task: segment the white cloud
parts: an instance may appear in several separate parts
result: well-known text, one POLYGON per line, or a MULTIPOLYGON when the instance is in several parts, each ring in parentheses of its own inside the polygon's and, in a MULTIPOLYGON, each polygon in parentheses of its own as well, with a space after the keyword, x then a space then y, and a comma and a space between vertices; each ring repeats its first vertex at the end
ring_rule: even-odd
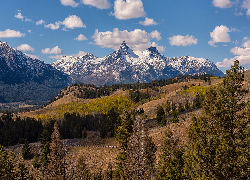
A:
POLYGON ((157 48, 160 53, 161 51, 161 53, 165 51, 165 47, 163 46, 159 46, 157 43, 153 42, 152 42, 151 46, 154 47, 156 47, 157 48))
POLYGON ((243 8, 247 9, 246 15, 247 14, 249 17, 250 15, 250 0, 244 0, 242 6, 243 8))
POLYGON ((28 30, 29 33, 31 33, 31 30, 28 30))
POLYGON ((30 22, 32 22, 32 19, 26 18, 25 17, 25 21, 30 22))
POLYGON ((49 58, 56 60, 60 59, 64 56, 66 55, 55 55, 53 56, 49 56, 49 58))
POLYGON ((70 15, 69 17, 65 18, 65 20, 63 22, 59 21, 55 22, 54 24, 52 23, 45 25, 46 28, 49 28, 53 30, 59 29, 61 25, 65 25, 64 26, 63 30, 66 30, 68 28, 72 29, 77 28, 81 28, 79 27, 86 28, 86 25, 82 22, 81 18, 75 15, 70 15))
POLYGON ((214 27, 216 28, 212 31, 214 32, 210 32, 211 40, 207 43, 210 45, 216 47, 215 43, 222 42, 231 42, 230 37, 228 33, 229 32, 231 32, 226 26, 222 25, 220 26, 214 27))
POLYGON ((79 4, 80 3, 77 3, 73 0, 60 0, 62 5, 67 6, 77 7, 79 4))
POLYGON ((77 57, 86 55, 86 52, 82 51, 79 51, 78 53, 73 56, 76 56, 77 57))
POLYGON ((230 1, 231 0, 213 0, 213 4, 215 7, 224 8, 228 8, 232 7, 232 5, 230 1))
POLYGON ((145 21, 139 21, 139 25, 140 24, 144 26, 157 25, 158 23, 154 21, 154 20, 147 17, 146 16, 145 21))
POLYGON ((241 46, 242 47, 237 47, 237 46, 231 49, 230 52, 237 56, 233 57, 235 58, 228 59, 226 58, 221 62, 216 63, 217 66, 220 67, 229 67, 234 64, 232 63, 236 60, 239 60, 241 66, 242 65, 250 65, 250 38, 248 41, 247 38, 243 38, 243 42, 241 46))
POLYGON ((161 34, 161 33, 156 30, 155 30, 151 32, 150 35, 152 39, 154 38, 158 40, 156 41, 158 41, 162 39, 161 34))
POLYGON ((9 38, 20 37, 24 37, 25 35, 25 33, 21 33, 20 31, 10 30, 11 29, 7 29, 4 31, 0 31, 0 38, 9 38))
POLYGON ((22 21, 24 17, 21 13, 19 9, 18 12, 19 13, 15 15, 15 18, 22 19, 22 21))
POLYGON ((141 0, 125 0, 127 1, 120 0, 116 0, 114 3, 114 16, 118 19, 123 19, 123 20, 145 16, 145 14, 143 4, 141 0))
POLYGON ((89 40, 82 34, 81 34, 76 38, 74 40, 82 41, 89 40))
POLYGON ((189 36, 189 35, 184 36, 180 35, 176 35, 178 36, 173 36, 169 38, 170 41, 168 42, 172 45, 171 46, 175 45, 178 46, 185 46, 195 44, 197 44, 197 40, 193 35, 189 36))
POLYGON ((37 20, 36 25, 41 25, 47 23, 42 19, 38 21, 37 20))
POLYGON ((51 49, 49 48, 42 49, 42 53, 45 54, 63 54, 63 51, 57 46, 55 46, 55 47, 51 49))
MULTIPOLYGON (((95 45, 98 45, 102 47, 103 48, 110 48, 115 50, 119 48, 120 44, 125 40, 129 47, 135 51, 142 51, 148 48, 152 45, 151 42, 151 33, 147 33, 145 30, 137 29, 133 30, 135 31, 130 31, 130 32, 126 30, 120 32, 118 28, 114 28, 113 31, 114 32, 109 31, 103 32, 98 32, 98 29, 97 29, 92 37, 94 40, 95 41, 95 45)), ((162 48, 161 50, 165 49, 162 47, 161 47, 162 48)))
POLYGON ((230 59, 226 58, 221 62, 217 62, 216 65, 218 67, 222 67, 226 68, 232 66, 234 62, 234 59, 232 58, 230 59))
POLYGON ((24 53, 25 55, 33 59, 39 59, 39 56, 35 55, 31 55, 31 54, 24 53))
POLYGON ((86 5, 90 5, 98 8, 99 9, 108 9, 112 6, 111 5, 108 1, 109 0, 82 0, 82 3, 86 5))
POLYGON ((34 48, 27 44, 22 44, 16 48, 17 50, 24 51, 24 52, 29 51, 34 52, 34 48))
POLYGON ((44 25, 45 28, 49 28, 53 30, 59 29, 61 24, 61 22, 59 21, 57 22, 54 23, 56 24, 49 23, 51 24, 44 25))

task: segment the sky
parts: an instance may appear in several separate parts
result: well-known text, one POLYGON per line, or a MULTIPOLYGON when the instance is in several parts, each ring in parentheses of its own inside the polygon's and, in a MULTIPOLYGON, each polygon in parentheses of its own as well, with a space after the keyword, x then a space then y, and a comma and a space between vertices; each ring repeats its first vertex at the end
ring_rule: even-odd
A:
POLYGON ((236 59, 240 61, 240 65, 250 70, 250 0, 41 0, 1 0, 0 7, 0 41, 6 42, 12 47, 22 51, 27 55, 31 57, 40 59, 46 63, 52 63, 63 56, 69 55, 79 56, 87 53, 91 53, 98 57, 103 57, 118 49, 121 43, 125 40, 128 46, 137 53, 146 49, 152 46, 157 47, 158 51, 167 57, 177 57, 189 55, 198 58, 205 58, 215 63, 223 72, 231 66, 236 59))

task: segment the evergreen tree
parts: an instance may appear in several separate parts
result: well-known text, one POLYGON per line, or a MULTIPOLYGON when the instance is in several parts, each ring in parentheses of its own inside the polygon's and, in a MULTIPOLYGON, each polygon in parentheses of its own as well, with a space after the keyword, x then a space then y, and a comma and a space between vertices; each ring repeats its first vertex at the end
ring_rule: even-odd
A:
POLYGON ((250 165, 250 131, 249 120, 243 111, 247 104, 242 100, 246 92, 246 91, 243 87, 243 79, 244 77, 243 70, 239 65, 239 61, 235 61, 233 66, 227 72, 222 84, 217 87, 210 88, 206 95, 203 105, 203 112, 201 116, 197 118, 193 115, 189 133, 189 138, 190 140, 189 147, 186 153, 186 174, 192 179, 200 178, 207 179, 250 179, 250 173, 249 169, 250 165))
POLYGON ((121 121, 121 125, 117 127, 116 131, 115 132, 115 136, 116 140, 120 143, 121 151, 118 155, 116 159, 117 160, 116 167, 115 175, 114 176, 118 179, 125 179, 125 171, 124 173, 125 167, 125 162, 127 158, 126 151, 127 151, 129 138, 131 135, 133 131, 134 116, 133 118, 131 114, 126 111, 125 111, 120 120, 121 121))
POLYGON ((176 108, 173 112, 173 117, 172 122, 174 123, 178 123, 179 122, 178 115, 178 110, 176 108))
POLYGON ((31 154, 30 147, 28 142, 26 138, 23 146, 22 149, 22 156, 24 160, 25 158, 25 160, 29 158, 31 154))
POLYGON ((16 179, 21 180, 25 180, 29 179, 29 173, 24 163, 19 163, 18 166, 17 175, 16 179))
POLYGON ((170 108, 170 103, 167 99, 166 105, 166 109, 165 107, 166 111, 166 115, 169 115, 170 114, 171 106, 170 108))
POLYGON ((3 146, 0 145, 0 179, 6 180, 11 179, 15 179, 16 177, 16 170, 15 165, 16 161, 15 154, 12 152, 8 152, 8 153, 4 150, 3 146))
POLYGON ((65 151, 64 151, 62 142, 60 142, 60 136, 58 124, 59 123, 55 122, 53 132, 51 136, 50 152, 48 156, 48 166, 47 166, 45 178, 47 179, 54 180, 62 180, 66 179, 65 166, 64 157, 65 155, 65 151))
POLYGON ((86 128, 84 126, 84 130, 82 132, 82 138, 86 138, 87 137, 86 128))
POLYGON ((157 108, 157 115, 156 119, 159 124, 161 124, 163 118, 165 118, 165 113, 163 108, 160 104, 157 108))
POLYGON ((185 179, 183 175, 184 165, 184 160, 183 156, 184 150, 182 147, 178 146, 178 139, 174 139, 172 132, 168 129, 165 134, 166 134, 166 136, 163 145, 162 143, 160 158, 158 165, 158 179, 161 179, 165 180, 169 179, 170 180, 178 180, 185 179))
POLYGON ((40 168, 42 172, 43 173, 44 173, 47 167, 48 163, 48 156, 50 152, 50 144, 48 141, 46 144, 42 146, 42 150, 40 162, 40 168))
POLYGON ((155 157, 156 147, 152 141, 152 138, 148 136, 148 134, 147 129, 145 124, 145 120, 143 120, 138 116, 134 124, 133 128, 133 132, 129 142, 128 149, 126 153, 127 155, 126 163, 125 163, 127 179, 136 180, 142 180, 153 179, 155 176, 155 157))
POLYGON ((37 159, 39 159, 37 154, 36 153, 33 159, 32 164, 34 168, 38 168, 39 166, 39 160, 37 159))

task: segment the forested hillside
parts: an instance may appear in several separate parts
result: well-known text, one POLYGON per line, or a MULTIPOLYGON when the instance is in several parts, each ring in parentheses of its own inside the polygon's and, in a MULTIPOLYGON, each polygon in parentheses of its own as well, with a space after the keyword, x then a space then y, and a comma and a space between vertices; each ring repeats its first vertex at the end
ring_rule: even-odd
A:
POLYGON ((250 76, 249 71, 245 72, 239 65, 237 60, 228 72, 223 79, 210 76, 203 76, 179 78, 172 79, 172 82, 164 80, 141 84, 125 84, 101 87, 89 85, 85 86, 76 84, 64 89, 45 108, 35 111, 15 115, 5 114, 0 118, 0 142, 4 147, 0 146, 0 178, 5 179, 27 178, 56 179, 250 179, 250 155, 250 138, 249 133, 250 105, 249 98, 250 76))

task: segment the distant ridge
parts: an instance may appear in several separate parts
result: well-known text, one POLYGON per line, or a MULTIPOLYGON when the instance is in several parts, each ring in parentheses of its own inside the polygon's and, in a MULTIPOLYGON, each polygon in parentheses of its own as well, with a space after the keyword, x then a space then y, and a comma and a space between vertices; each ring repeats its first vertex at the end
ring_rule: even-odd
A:
POLYGON ((81 83, 100 85, 107 85, 119 83, 149 82, 156 79, 165 79, 174 77, 180 75, 209 74, 217 76, 224 76, 223 72, 219 70, 215 64, 207 59, 188 56, 169 58, 159 53, 156 47, 150 47, 144 51, 142 51, 140 55, 135 54, 132 49, 130 49, 124 40, 119 49, 108 55, 102 58, 98 58, 92 54, 88 53, 86 55, 78 57, 70 56, 65 56, 51 64, 55 68, 66 73, 72 77, 73 81, 81 83))

